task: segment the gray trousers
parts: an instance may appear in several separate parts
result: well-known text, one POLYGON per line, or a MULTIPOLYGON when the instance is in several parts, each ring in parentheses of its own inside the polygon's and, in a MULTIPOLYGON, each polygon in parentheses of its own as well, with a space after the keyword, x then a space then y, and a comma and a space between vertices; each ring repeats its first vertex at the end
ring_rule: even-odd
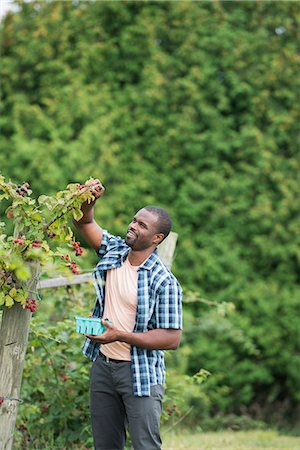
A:
POLYGON ((151 397, 135 397, 133 394, 133 388, 131 366, 131 362, 107 362, 99 356, 93 364, 91 370, 90 403, 93 436, 95 450, 123 450, 125 446, 126 436, 126 429, 128 425, 131 440, 134 450, 161 450, 160 423, 160 419, 162 408, 162 400, 164 389, 162 385, 156 385, 151 387, 151 397))

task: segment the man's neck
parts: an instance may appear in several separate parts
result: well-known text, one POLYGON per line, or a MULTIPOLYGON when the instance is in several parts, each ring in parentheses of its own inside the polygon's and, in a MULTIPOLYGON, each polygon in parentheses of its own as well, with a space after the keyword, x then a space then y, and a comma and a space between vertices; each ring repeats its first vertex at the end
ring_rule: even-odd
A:
POLYGON ((139 266, 154 252, 155 248, 155 247, 145 250, 141 251, 137 251, 131 250, 130 251, 128 255, 128 260, 132 266, 139 266))

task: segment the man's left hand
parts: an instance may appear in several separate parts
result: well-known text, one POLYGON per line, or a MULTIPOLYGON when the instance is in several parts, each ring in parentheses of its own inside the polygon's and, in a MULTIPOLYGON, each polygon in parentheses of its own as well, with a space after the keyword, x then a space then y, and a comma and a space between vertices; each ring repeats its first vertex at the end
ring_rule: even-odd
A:
POLYGON ((86 337, 100 344, 105 344, 119 340, 118 337, 118 330, 106 321, 102 319, 102 323, 106 328, 106 329, 102 334, 97 336, 93 335, 85 334, 86 337))

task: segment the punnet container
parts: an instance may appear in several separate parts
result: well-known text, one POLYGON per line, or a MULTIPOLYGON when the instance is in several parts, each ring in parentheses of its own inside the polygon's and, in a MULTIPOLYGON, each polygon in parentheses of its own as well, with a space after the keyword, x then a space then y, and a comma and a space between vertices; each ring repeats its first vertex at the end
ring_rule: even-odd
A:
POLYGON ((80 333, 81 334, 100 335, 101 334, 106 330, 105 326, 101 323, 101 319, 100 318, 90 317, 77 316, 75 317, 76 321, 76 332, 80 333))

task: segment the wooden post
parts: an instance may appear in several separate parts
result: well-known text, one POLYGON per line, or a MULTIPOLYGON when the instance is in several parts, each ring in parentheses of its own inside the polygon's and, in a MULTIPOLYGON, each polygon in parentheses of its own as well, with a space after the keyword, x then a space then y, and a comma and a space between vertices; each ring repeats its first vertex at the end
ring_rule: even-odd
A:
POLYGON ((158 246, 158 252, 159 256, 164 264, 170 269, 171 269, 172 263, 174 256, 175 249, 178 236, 178 234, 174 232, 170 232, 170 233, 166 239, 158 246))
MULTIPOLYGON (((1 324, 0 333, 0 398, 5 400, 0 406, 0 450, 8 450, 12 449, 14 432, 17 414, 17 409, 18 405, 21 401, 20 396, 20 389, 21 385, 24 361, 27 347, 29 327, 32 312, 28 309, 24 309, 19 303, 15 303, 11 308, 4 308, 1 324)), ((37 278, 37 268, 27 285, 29 292, 36 292, 37 278)))

